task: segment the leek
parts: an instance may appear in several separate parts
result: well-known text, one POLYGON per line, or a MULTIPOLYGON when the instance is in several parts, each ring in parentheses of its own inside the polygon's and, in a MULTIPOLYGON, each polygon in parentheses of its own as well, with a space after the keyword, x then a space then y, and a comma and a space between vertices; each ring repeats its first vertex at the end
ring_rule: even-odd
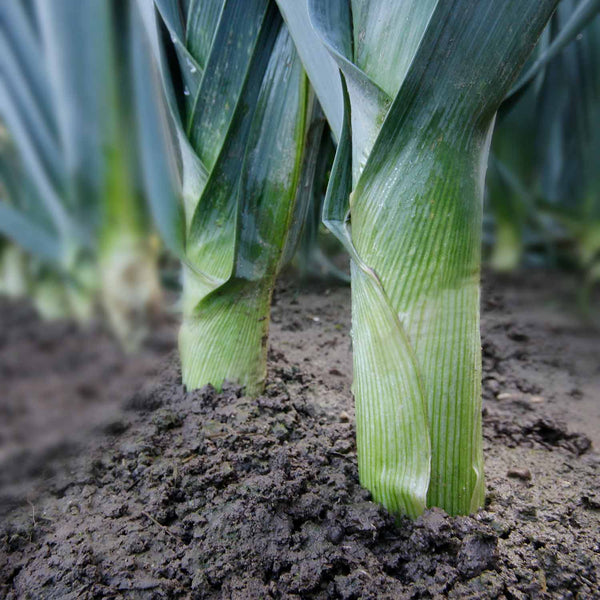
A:
MULTIPOLYGON (((549 243, 556 242, 557 236, 575 250, 575 261, 584 273, 584 280, 580 290, 583 306, 587 311, 591 287, 598 279, 600 247, 600 216, 598 198, 598 156, 600 152, 599 124, 600 83, 598 79, 600 55, 600 2, 596 0, 563 0, 544 33, 536 58, 514 88, 500 111, 501 118, 494 136, 492 148, 493 158, 488 178, 488 196, 496 224, 496 239, 491 262, 494 267, 509 271, 516 266, 522 252, 532 240, 532 234, 549 243)), ((558 248, 548 245, 554 255, 558 248)))
POLYGON ((0 115, 17 149, 24 179, 15 195, 25 198, 0 203, 0 231, 54 271, 53 282, 64 289, 73 316, 83 321, 90 320, 99 295, 114 332, 128 349, 136 344, 147 319, 160 299, 156 245, 149 241, 149 220, 143 200, 134 151, 135 134, 129 89, 130 69, 125 50, 127 42, 126 4, 88 0, 39 0, 28 5, 21 2, 4 2, 0 7, 0 62, 3 76, 0 82, 0 115))
MULTIPOLYGON (((183 382, 190 390, 210 383, 220 388, 225 379, 241 383, 251 395, 264 388, 271 294, 277 274, 293 252, 310 199, 316 153, 320 147, 324 120, 320 118, 293 44, 274 4, 266 0, 201 2, 197 1, 140 0, 139 4, 168 105, 168 114, 152 97, 140 93, 140 112, 149 124, 161 118, 168 121, 178 162, 175 182, 165 166, 170 157, 154 152, 153 129, 146 128, 146 171, 155 211, 165 215, 162 232, 166 243, 180 255, 183 265, 183 320, 178 338, 183 382)), ((143 63, 143 51, 136 73, 152 77, 152 69, 143 63)))
MULTIPOLYGON (((591 113, 598 100, 591 93, 598 68, 595 64, 589 38, 597 35, 600 0, 563 0, 541 37, 536 52, 501 107, 492 145, 492 156, 487 184, 487 194, 497 230, 490 265, 499 271, 510 271, 517 267, 527 244, 531 244, 542 233, 542 241, 549 242, 554 235, 543 222, 544 210, 536 212, 536 197, 543 197, 555 205, 558 194, 564 196, 561 205, 580 194, 572 189, 573 171, 581 170, 578 165, 596 155, 597 151, 584 139, 591 134, 575 122, 585 114, 593 121, 591 113), (564 133, 559 130, 566 125, 564 133)), ((576 243, 586 245, 587 232, 574 231, 576 243)), ((568 219, 567 230, 572 228, 568 219)), ((590 133, 596 129, 589 126, 590 133)), ((580 178, 589 178, 580 173, 580 178)))
POLYGON ((59 275, 51 270, 43 269, 41 273, 37 273, 32 287, 31 294, 33 304, 38 314, 42 319, 51 321, 55 320, 72 318, 76 312, 82 315, 82 307, 80 306, 78 311, 73 309, 70 303, 64 284, 59 275))
POLYGON ((317 37, 324 59, 304 63, 319 98, 331 96, 331 89, 324 89, 314 71, 330 69, 332 58, 342 77, 345 113, 338 134, 339 143, 324 213, 325 222, 340 238, 352 255, 352 283, 354 366, 359 472, 361 481, 389 511, 416 516, 427 506, 439 506, 452 514, 471 513, 483 504, 484 490, 481 425, 481 355, 479 325, 479 277, 483 186, 494 115, 556 6, 558 0, 423 0, 415 1, 308 0, 305 11, 295 10, 296 0, 278 0, 299 49, 317 37))
POLYGON ((535 167, 536 146, 535 141, 535 95, 532 87, 529 92, 506 117, 498 122, 493 137, 486 184, 486 197, 495 222, 495 237, 490 262, 492 268, 501 272, 509 272, 518 267, 523 257, 526 228, 529 220, 533 220, 535 203, 535 186, 536 182, 535 167))
POLYGON ((326 135, 323 139, 316 161, 315 170, 315 177, 309 206, 296 256, 296 263, 301 276, 328 279, 334 279, 345 284, 350 283, 349 274, 335 265, 329 256, 339 256, 342 249, 337 239, 327 230, 323 226, 321 217, 326 188, 335 152, 335 147, 330 135, 326 135))
POLYGON ((588 4, 596 4, 596 17, 578 37, 547 65, 538 96, 539 110, 536 126, 542 201, 537 204, 541 211, 549 215, 567 231, 574 243, 577 263, 585 275, 580 295, 583 309, 588 313, 591 289, 600 279, 600 22, 600 2, 576 2, 569 0, 562 2, 552 20, 551 34, 554 43, 562 38, 562 33, 588 4))

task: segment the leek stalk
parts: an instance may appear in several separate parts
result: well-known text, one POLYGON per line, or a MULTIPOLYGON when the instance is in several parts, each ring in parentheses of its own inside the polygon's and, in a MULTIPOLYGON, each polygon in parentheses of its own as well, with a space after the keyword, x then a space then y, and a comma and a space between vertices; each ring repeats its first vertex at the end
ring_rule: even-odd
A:
MULTIPOLYGON (((336 232, 353 257, 352 280, 354 375, 360 481, 392 512, 417 516, 427 506, 440 506, 453 515, 472 512, 484 503, 484 486, 481 425, 481 355, 479 325, 479 277, 483 186, 495 113, 556 6, 558 0, 438 0, 414 1, 308 0, 308 21, 294 22, 290 0, 278 0, 298 47, 317 32, 324 53, 335 60, 343 80, 345 115, 324 213, 325 222, 336 232)), ((329 67, 306 61, 305 66, 318 96, 331 92, 322 90, 312 70, 329 67)))
MULTIPOLYGON (((275 6, 267 0, 200 2, 168 2, 164 0, 139 0, 148 38, 159 68, 178 165, 176 182, 170 185, 163 182, 173 178, 163 167, 169 158, 152 152, 151 130, 146 130, 146 173, 155 183, 149 187, 156 213, 167 214, 162 231, 164 239, 181 257, 183 265, 183 318, 179 338, 183 382, 190 390, 210 383, 219 388, 226 379, 242 384, 250 395, 260 393, 265 381, 270 302, 276 275, 290 257, 298 239, 312 190, 315 154, 320 146, 324 121, 320 118, 293 44, 275 6), (163 185, 155 185, 162 168, 163 185), (169 37, 161 35, 162 26, 168 30, 169 37)), ((161 106, 142 93, 140 113, 161 117, 161 106)), ((153 76, 141 61, 137 73, 153 76)))
POLYGON ((592 288, 600 279, 600 18, 600 2, 591 0, 580 2, 569 0, 561 3, 552 20, 552 44, 558 44, 564 36, 563 32, 572 28, 573 21, 580 17, 586 8, 595 18, 577 38, 546 66, 538 97, 537 141, 539 150, 542 194, 544 201, 539 204, 540 208, 570 234, 574 243, 575 259, 584 275, 580 293, 581 308, 589 315, 592 288))

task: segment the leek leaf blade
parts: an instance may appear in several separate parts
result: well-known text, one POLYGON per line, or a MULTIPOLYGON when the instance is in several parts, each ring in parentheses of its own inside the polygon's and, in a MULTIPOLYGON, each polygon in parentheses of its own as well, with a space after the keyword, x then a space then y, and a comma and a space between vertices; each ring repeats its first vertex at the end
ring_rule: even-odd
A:
POLYGON ((60 245, 57 238, 48 233, 45 229, 34 223, 31 219, 16 208, 8 205, 6 201, 0 201, 0 233, 10 239, 12 239, 30 253, 44 260, 58 263, 61 257, 60 245))
POLYGON ((298 51, 305 67, 312 75, 311 83, 317 91, 321 105, 331 127, 335 139, 339 140, 341 132, 343 116, 343 101, 342 90, 338 66, 327 50, 321 45, 318 35, 311 25, 307 0, 276 0, 279 8, 295 42, 298 51))
POLYGON ((166 112, 166 101, 158 84, 159 75, 154 62, 150 60, 150 43, 145 35, 140 21, 134 18, 133 25, 132 59, 134 67, 134 84, 141 152, 142 171, 145 181, 148 198, 155 222, 166 245, 176 256, 183 257, 185 253, 184 219, 180 196, 180 183, 177 178, 176 165, 173 157, 175 153, 175 143, 172 134, 169 138, 169 116, 166 112))

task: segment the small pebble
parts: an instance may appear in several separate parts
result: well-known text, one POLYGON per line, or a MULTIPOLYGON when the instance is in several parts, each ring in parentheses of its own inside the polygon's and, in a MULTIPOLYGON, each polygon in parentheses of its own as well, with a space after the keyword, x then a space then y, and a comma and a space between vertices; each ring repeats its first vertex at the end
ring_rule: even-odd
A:
POLYGON ((349 422, 350 418, 347 412, 346 411, 342 411, 341 413, 340 411, 339 417, 340 421, 346 423, 344 422, 349 422))
POLYGON ((487 389, 491 392, 495 394, 498 394, 500 388, 500 384, 496 379, 490 378, 485 381, 485 385, 487 389))
POLYGON ((591 494, 582 496, 581 499, 583 505, 586 508, 594 510, 600 510, 600 499, 598 498, 593 493, 591 494))
POLYGON ((532 479, 532 476, 530 470, 526 468, 512 468, 508 470, 507 475, 508 477, 513 478, 522 479, 520 480, 528 481, 532 479))
POLYGON ((327 531, 326 536, 329 541, 335 544, 339 544, 344 537, 344 531, 341 527, 334 525, 327 531))

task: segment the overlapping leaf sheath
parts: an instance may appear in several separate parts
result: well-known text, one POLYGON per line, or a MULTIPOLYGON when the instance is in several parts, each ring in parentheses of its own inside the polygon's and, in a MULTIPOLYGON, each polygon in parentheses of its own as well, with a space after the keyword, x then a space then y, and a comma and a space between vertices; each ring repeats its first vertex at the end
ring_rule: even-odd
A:
MULTIPOLYGON (((490 136, 496 111, 556 5, 556 0, 430 0, 418 1, 308 0, 308 27, 318 34, 323 47, 339 66, 346 89, 345 118, 324 217, 355 257, 352 271, 354 368, 360 478, 378 500, 394 511, 416 516, 426 505, 441 506, 451 513, 468 513, 483 504, 484 488, 481 431, 481 356, 479 326, 479 284, 482 193, 490 136)), ((302 27, 291 27, 298 45, 303 43, 302 27)), ((308 63, 306 69, 319 97, 322 93, 308 63)), ((286 9, 292 0, 280 0, 284 14, 291 18, 286 9)))
MULTIPOLYGON (((179 337, 183 379, 189 389, 211 383, 219 387, 225 379, 241 382, 251 394, 259 391, 264 383, 270 300, 276 274, 295 244, 311 192, 310 185, 324 121, 312 118, 315 113, 306 78, 292 42, 274 3, 267 0, 178 2, 155 0, 156 13, 150 3, 140 2, 150 39, 159 62, 179 157, 183 219, 173 212, 162 234, 181 255, 184 266, 183 289, 183 322, 179 337)), ((165 186, 165 195, 155 195, 156 211, 176 202, 177 191, 165 186)), ((160 168, 161 156, 147 156, 148 169, 160 168)))

